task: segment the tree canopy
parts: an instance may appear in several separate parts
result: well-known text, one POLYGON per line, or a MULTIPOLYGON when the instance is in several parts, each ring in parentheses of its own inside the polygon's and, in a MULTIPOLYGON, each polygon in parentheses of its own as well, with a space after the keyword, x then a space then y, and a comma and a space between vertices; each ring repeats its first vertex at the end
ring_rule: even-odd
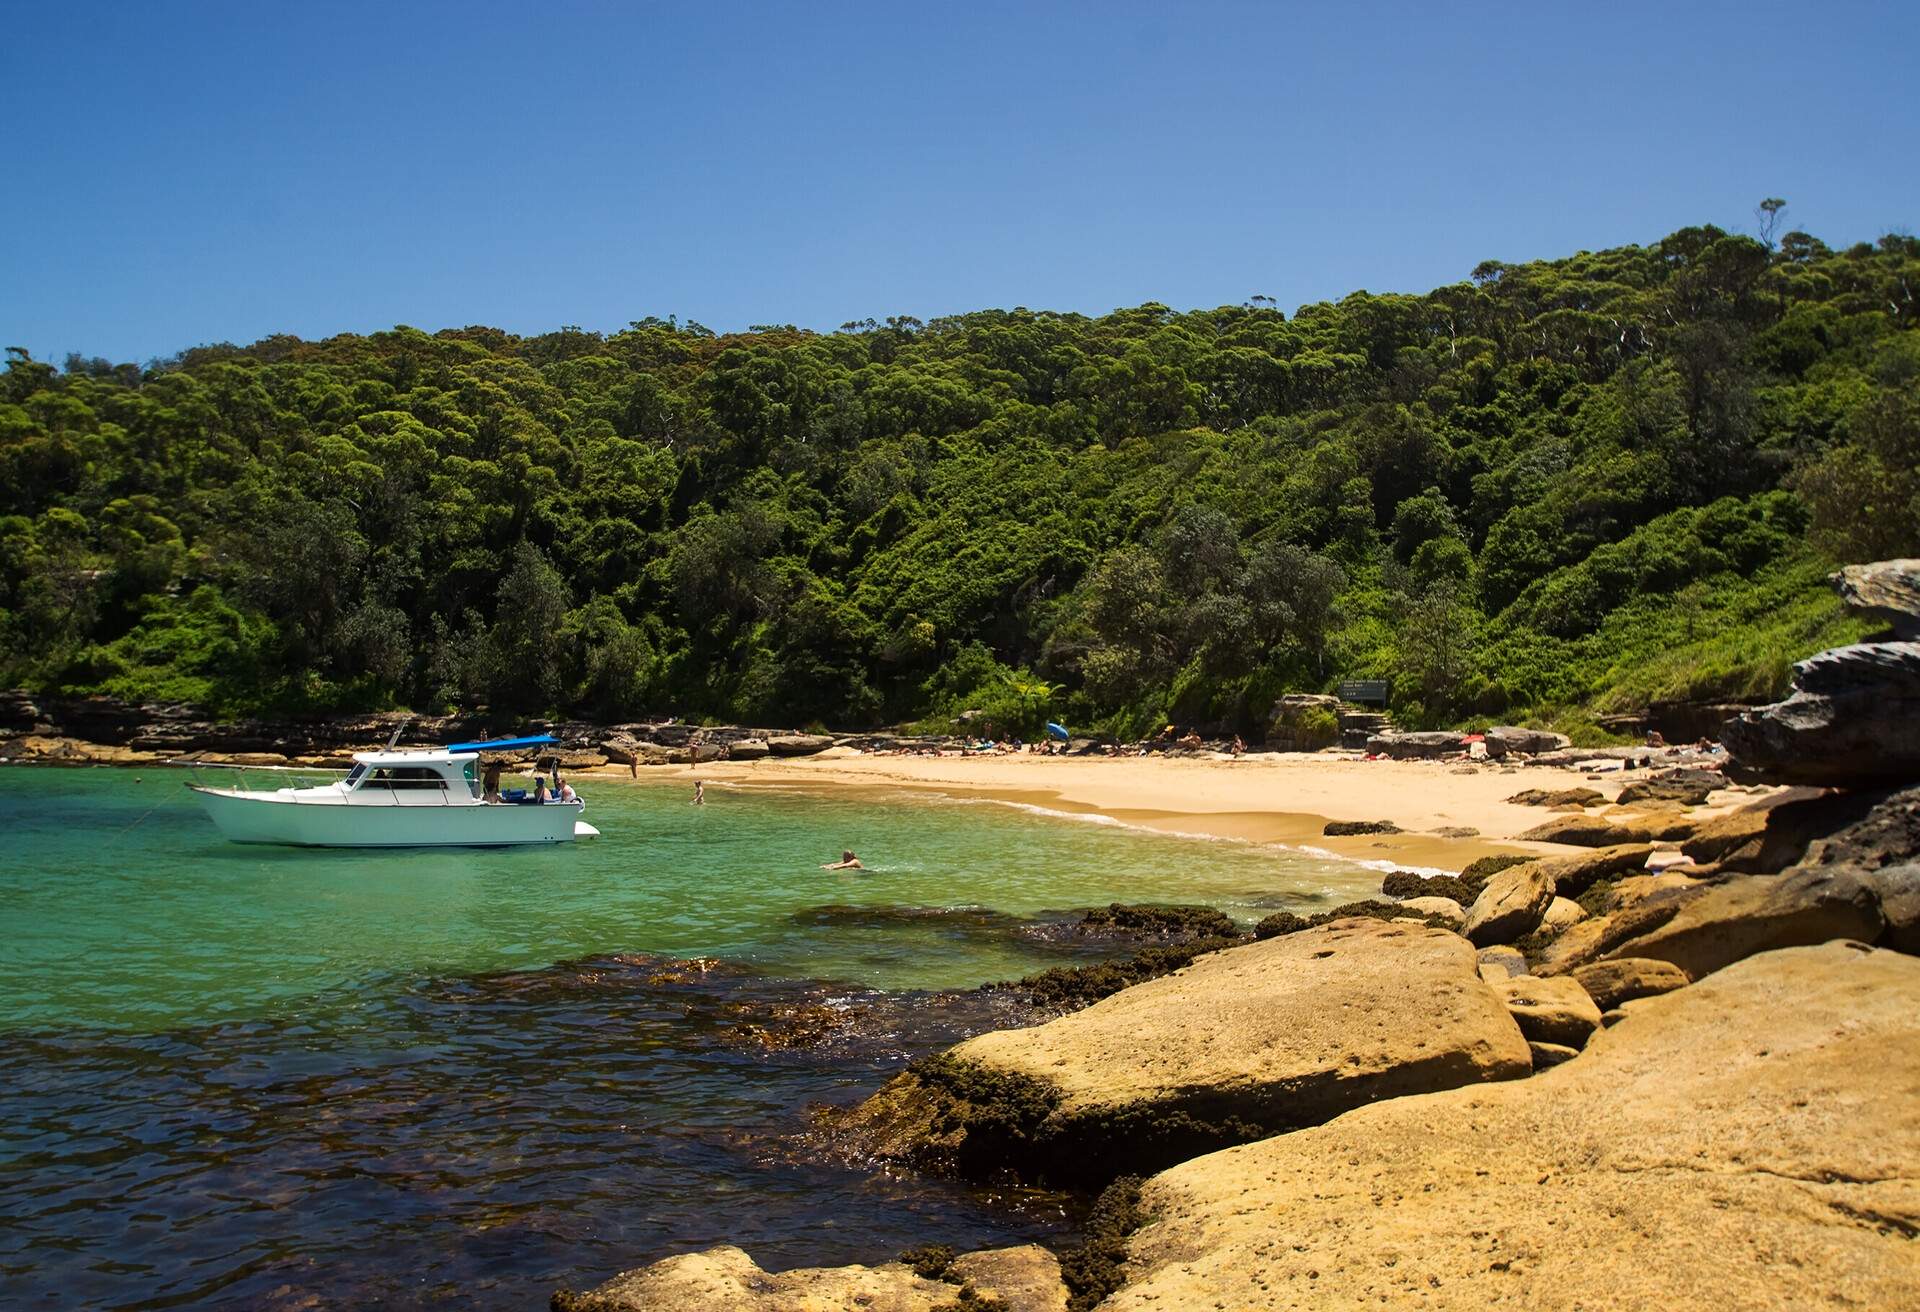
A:
POLYGON ((854 726, 942 715, 997 698, 1025 721, 1049 714, 1123 730, 1170 718, 1256 728, 1274 694, 1361 676, 1393 679, 1395 710, 1411 722, 1588 715, 1667 696, 1757 696, 1780 686, 1787 662, 1854 632, 1820 585, 1832 562, 1920 552, 1920 242, 1899 235, 1837 251, 1796 230, 1772 240, 1782 204, 1767 201, 1765 242, 1699 226, 1654 243, 1525 264, 1482 263, 1468 280, 1421 295, 1357 293, 1286 316, 1267 299, 1184 314, 1153 303, 1097 317, 1019 309, 853 322, 830 334, 773 325, 734 335, 651 317, 606 334, 571 327, 531 338, 482 327, 200 347, 142 367, 71 356, 61 369, 10 350, 0 394, 0 679, 42 690, 196 702, 222 712, 466 706, 625 718, 651 713, 854 726))

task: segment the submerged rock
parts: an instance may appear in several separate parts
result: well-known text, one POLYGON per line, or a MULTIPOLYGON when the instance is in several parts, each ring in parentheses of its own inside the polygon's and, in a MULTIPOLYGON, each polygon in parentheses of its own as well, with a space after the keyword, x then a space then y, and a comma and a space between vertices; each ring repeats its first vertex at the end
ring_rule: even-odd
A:
POLYGON ((1376 1103, 1317 1127, 1195 1159, 1147 1182, 1141 1206, 1154 1219, 1129 1241, 1128 1284, 1101 1305, 1101 1312, 1161 1312, 1175 1308, 1278 1309, 1373 1306, 1465 1309, 1901 1307, 1910 1304, 1920 1268, 1912 1237, 1920 1227, 1920 1196, 1912 1183, 1920 1137, 1920 960, 1836 944, 1770 953, 1738 964, 1691 988, 1632 1004, 1624 1022, 1593 1035, 1583 1056, 1530 1079, 1376 1103))
POLYGON ((977 1177, 1009 1172, 1028 1179, 1097 1180, 1326 1119, 1377 1098, 1527 1074, 1525 1040, 1493 992, 1478 977, 1472 948, 1448 931, 1397 922, 1346 920, 1209 955, 1183 970, 1114 995, 1087 1009, 1035 1028, 982 1034, 897 1078, 840 1122, 876 1155, 977 1177))
POLYGON ((1903 783, 1920 779, 1920 642, 1867 643, 1825 651, 1795 665, 1794 692, 1785 700, 1728 721, 1721 735, 1738 776, 1772 782, 1851 787, 1903 783))

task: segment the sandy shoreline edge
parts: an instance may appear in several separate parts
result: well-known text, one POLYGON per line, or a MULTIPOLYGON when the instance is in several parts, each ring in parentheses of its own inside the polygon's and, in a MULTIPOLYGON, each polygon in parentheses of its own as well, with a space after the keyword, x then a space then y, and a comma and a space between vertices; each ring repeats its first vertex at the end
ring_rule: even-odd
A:
MULTIPOLYGON (((644 767, 638 778, 795 790, 894 791, 1015 805, 1068 816, 1099 816, 1125 826, 1172 834, 1315 849, 1346 859, 1455 871, 1481 856, 1503 853, 1549 854, 1567 849, 1515 838, 1546 818, 1540 808, 1506 801, 1521 789, 1595 788, 1611 797, 1643 771, 1592 776, 1573 769, 1450 761, 1355 760, 1314 755, 1258 754, 1235 759, 903 756, 832 754, 815 757, 644 767), (1388 820, 1407 832, 1339 837, 1323 835, 1326 822, 1388 820), (1478 830, 1474 837, 1448 836, 1438 830, 1478 830)), ((628 777, 624 767, 593 772, 607 779, 628 777)))

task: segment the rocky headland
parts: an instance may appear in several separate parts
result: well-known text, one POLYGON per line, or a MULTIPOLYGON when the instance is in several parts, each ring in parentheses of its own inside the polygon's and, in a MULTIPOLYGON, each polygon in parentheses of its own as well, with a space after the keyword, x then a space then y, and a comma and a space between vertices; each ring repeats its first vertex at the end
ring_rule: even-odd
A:
POLYGON ((1894 562, 1841 577, 1842 594, 1900 616, 1895 637, 1803 661, 1792 697, 1728 725, 1729 776, 1792 786, 1741 805, 1703 761, 1635 781, 1632 795, 1562 790, 1511 802, 1550 810, 1529 852, 1476 862, 1456 876, 1386 875, 1381 897, 1309 919, 1281 912, 1242 937, 1188 908, 1185 953, 1167 949, 1109 987, 1051 989, 1052 1019, 978 1035, 914 1065, 856 1106, 821 1114, 839 1148, 890 1167, 1102 1190, 1082 1245, 1058 1255, 1027 1248, 768 1274, 736 1247, 670 1257, 552 1303, 579 1312, 701 1307, 829 1310, 1271 1308, 1368 1306, 1590 1308, 1907 1306, 1920 1286, 1920 850, 1920 763, 1913 677, 1913 562, 1894 562))

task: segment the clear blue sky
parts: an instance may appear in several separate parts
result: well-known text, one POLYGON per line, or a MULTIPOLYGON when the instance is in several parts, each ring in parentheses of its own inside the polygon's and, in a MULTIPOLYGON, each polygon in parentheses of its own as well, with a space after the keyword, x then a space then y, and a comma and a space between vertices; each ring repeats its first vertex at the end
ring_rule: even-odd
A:
POLYGON ((530 334, 569 324, 610 331, 649 314, 697 319, 719 330, 785 321, 828 330, 849 319, 1020 305, 1095 313, 1154 299, 1184 309, 1273 295, 1284 309, 1357 289, 1418 291, 1463 278, 1481 259, 1519 260, 1655 239, 1694 222, 1750 231, 1760 198, 1787 197, 1789 223, 1839 245, 1920 224, 1919 4, 1856 4, 882 4, 89 4, 13 6, 1 27, 0 344, 139 361, 208 341, 482 323, 530 334))

